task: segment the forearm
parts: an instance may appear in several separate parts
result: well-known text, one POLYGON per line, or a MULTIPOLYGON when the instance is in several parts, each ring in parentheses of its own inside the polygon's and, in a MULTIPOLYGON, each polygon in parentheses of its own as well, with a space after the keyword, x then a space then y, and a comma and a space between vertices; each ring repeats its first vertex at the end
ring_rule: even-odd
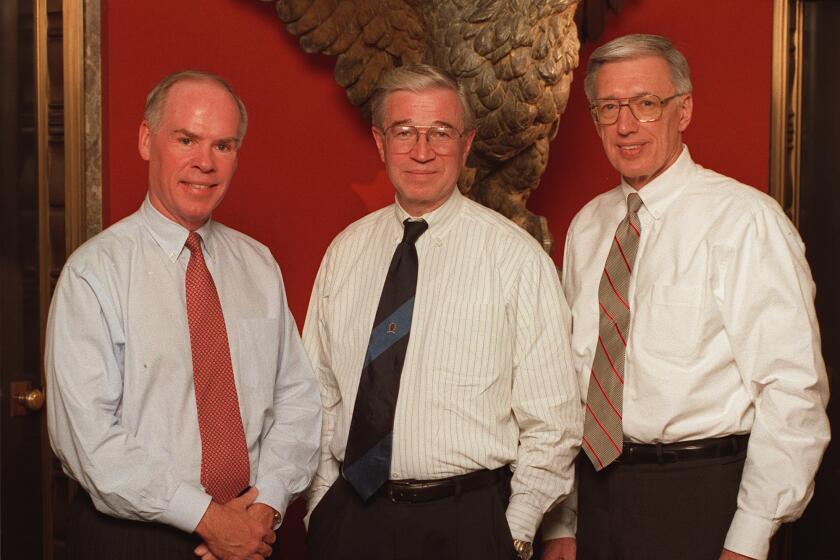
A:
POLYGON ((569 343, 569 312, 553 266, 549 259, 541 259, 540 264, 532 269, 532 277, 521 280, 517 301, 516 345, 514 355, 515 366, 512 389, 512 408, 520 433, 515 472, 511 482, 512 494, 507 518, 515 537, 530 541, 544 513, 573 490, 574 478, 574 461, 579 449, 582 427, 579 387, 572 364, 569 343))
POLYGON ((794 520, 802 514, 813 493, 813 479, 829 439, 830 431, 825 409, 828 398, 828 386, 825 368, 821 355, 819 329, 813 305, 814 287, 801 242, 794 228, 779 209, 750 216, 740 237, 718 265, 723 282, 719 304, 738 371, 754 403, 754 417, 738 500, 738 507, 726 539, 726 548, 753 558, 766 558, 770 538, 782 522, 794 520))
POLYGON ((291 314, 287 311, 284 328, 284 339, 280 354, 281 359, 275 381, 273 423, 262 439, 256 485, 260 492, 257 502, 264 503, 283 515, 289 503, 309 486, 317 465, 322 421, 320 396, 317 382, 308 359, 305 354, 291 314))
POLYGON ((553 539, 575 537, 577 528, 577 497, 578 499, 577 487, 563 500, 558 502, 545 514, 541 527, 542 540, 551 540, 553 539))

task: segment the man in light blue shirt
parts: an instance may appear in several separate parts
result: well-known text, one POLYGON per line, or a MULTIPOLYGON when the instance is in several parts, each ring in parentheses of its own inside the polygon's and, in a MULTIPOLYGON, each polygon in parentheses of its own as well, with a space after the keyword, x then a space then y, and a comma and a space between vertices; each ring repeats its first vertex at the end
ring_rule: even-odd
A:
POLYGON ((55 290, 47 330, 46 361, 50 439, 65 471, 83 487, 71 507, 67 544, 69 558, 147 559, 188 558, 193 554, 209 559, 270 557, 277 527, 288 504, 309 485, 317 463, 321 421, 317 385, 287 304, 280 269, 266 246, 211 219, 211 213, 224 197, 236 169, 238 152, 248 124, 244 105, 224 80, 212 74, 189 71, 167 76, 149 94, 139 136, 139 154, 149 162, 149 194, 139 210, 82 245, 68 260, 55 290), (208 345, 216 356, 226 337, 228 349, 223 352, 233 410, 238 406, 240 418, 221 418, 221 462, 207 459, 205 423, 199 424, 202 405, 213 407, 223 397, 214 387, 207 405, 197 398, 196 344, 208 345), (193 252, 184 246, 188 239, 198 239, 203 272, 210 274, 221 310, 218 341, 199 333, 186 282, 193 252), (239 433, 240 468, 245 465, 240 497, 220 501, 205 482, 206 470, 224 478, 235 471, 233 433, 239 433))

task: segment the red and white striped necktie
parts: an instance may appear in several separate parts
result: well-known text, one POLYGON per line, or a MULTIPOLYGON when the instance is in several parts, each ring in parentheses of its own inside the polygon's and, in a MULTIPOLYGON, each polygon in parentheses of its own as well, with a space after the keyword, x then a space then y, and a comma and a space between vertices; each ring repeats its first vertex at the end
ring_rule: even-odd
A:
POLYGON ((583 448, 596 470, 600 471, 612 462, 621 454, 623 442, 622 418, 625 354, 630 312, 628 297, 628 287, 633 270, 641 233, 638 211, 643 202, 637 193, 631 193, 627 198, 627 215, 618 225, 599 286, 599 334, 588 388, 584 426, 583 448))

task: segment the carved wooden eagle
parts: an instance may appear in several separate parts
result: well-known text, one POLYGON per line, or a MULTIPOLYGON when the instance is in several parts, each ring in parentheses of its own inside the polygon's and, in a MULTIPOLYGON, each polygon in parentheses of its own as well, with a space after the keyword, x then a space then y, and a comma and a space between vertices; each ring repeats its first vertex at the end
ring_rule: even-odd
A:
MULTIPOLYGON (((464 84, 477 119, 476 135, 468 162, 459 182, 459 189, 471 198, 502 213, 531 233, 550 252, 553 242, 544 218, 527 211, 526 203, 546 167, 550 141, 556 136, 560 116, 566 107, 573 71, 578 65, 579 40, 574 15, 579 0, 275 0, 276 12, 288 31, 299 38, 303 51, 337 56, 334 75, 338 84, 346 89, 349 100, 367 114, 369 100, 381 76, 391 68, 421 61, 447 70, 464 84)), ((617 11, 622 0, 583 0, 579 21, 583 36, 599 35, 607 6, 617 11)))

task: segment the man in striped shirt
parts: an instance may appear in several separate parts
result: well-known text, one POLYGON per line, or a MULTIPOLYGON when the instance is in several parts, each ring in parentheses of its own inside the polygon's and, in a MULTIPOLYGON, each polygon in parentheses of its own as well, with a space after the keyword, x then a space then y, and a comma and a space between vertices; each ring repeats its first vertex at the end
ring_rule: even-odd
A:
POLYGON ((534 535, 545 511, 570 492, 581 430, 580 400, 568 350, 568 311, 552 260, 526 232, 500 215, 462 196, 456 187, 474 135, 472 115, 463 92, 452 78, 433 68, 421 65, 400 68, 383 79, 373 101, 373 136, 396 193, 396 202, 351 224, 330 244, 317 276, 304 329, 304 343, 320 381, 324 411, 321 459, 309 496, 308 543, 310 559, 398 558, 475 560, 529 558, 534 535), (397 275, 409 278, 394 312, 383 311, 397 275))

